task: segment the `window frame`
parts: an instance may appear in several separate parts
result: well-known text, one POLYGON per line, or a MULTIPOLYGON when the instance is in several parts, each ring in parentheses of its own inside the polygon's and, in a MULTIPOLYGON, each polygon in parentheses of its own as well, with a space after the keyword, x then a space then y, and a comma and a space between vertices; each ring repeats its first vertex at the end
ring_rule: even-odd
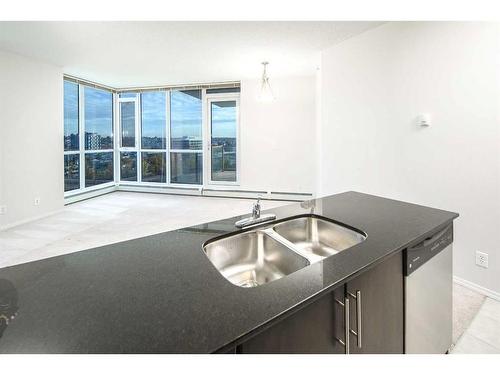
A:
POLYGON ((79 141, 79 150, 64 151, 63 155, 79 154, 79 178, 80 188, 64 192, 64 198, 67 198, 84 193, 102 189, 114 186, 116 186, 117 180, 116 157, 117 142, 116 131, 116 94, 110 90, 95 86, 73 81, 74 80, 64 78, 63 81, 66 80, 74 83, 78 85, 78 119, 79 141), (86 150, 85 143, 85 97, 84 93, 85 87, 110 92, 112 95, 112 121, 111 134, 113 142, 113 146, 111 149, 99 150, 86 150), (93 153, 113 153, 113 181, 88 187, 85 187, 85 155, 93 153))
MULTIPOLYGON (((143 186, 152 187, 164 187, 169 186, 169 161, 166 160, 165 164, 167 169, 165 173, 166 178, 165 182, 156 182, 142 181, 142 159, 143 153, 165 153, 165 158, 168 159, 168 144, 169 136, 168 129, 169 123, 168 118, 169 114, 168 110, 169 102, 169 89, 153 90, 154 91, 164 92, 166 97, 166 109, 165 107, 166 118, 165 125, 166 149, 151 149, 142 147, 142 94, 149 91, 145 90, 138 90, 135 94, 135 98, 119 98, 120 93, 117 93, 117 103, 129 101, 136 101, 136 113, 135 117, 136 123, 136 142, 134 148, 130 148, 121 147, 121 143, 119 143, 118 154, 117 169, 119 172, 117 179, 118 185, 139 187, 143 186), (136 152, 137 156, 137 163, 136 167, 137 171, 137 181, 127 181, 121 180, 121 169, 120 156, 121 152, 136 152)), ((116 120, 117 126, 117 133, 121 135, 121 114, 119 112, 116 120)))
POLYGON ((201 93, 201 102, 202 110, 201 117, 202 121, 201 125, 202 141, 202 148, 198 150, 184 149, 171 149, 171 91, 180 91, 193 90, 189 88, 186 89, 176 90, 172 89, 168 90, 169 92, 167 104, 168 109, 167 114, 167 132, 168 142, 167 149, 168 149, 167 160, 168 171, 167 178, 168 186, 179 188, 192 188, 199 189, 205 187, 206 182, 204 172, 205 174, 205 153, 206 135, 204 130, 205 126, 205 105, 206 89, 200 89, 201 93), (202 157, 202 184, 195 184, 175 183, 171 182, 171 153, 201 153, 202 157))
POLYGON ((206 154, 207 156, 204 161, 204 181, 206 181, 207 186, 211 185, 236 186, 240 186, 241 145, 240 144, 240 92, 234 92, 232 93, 222 93, 206 94, 205 97, 206 102, 205 109, 205 126, 204 133, 206 137, 206 154), (236 117, 237 122, 236 129, 236 181, 220 181, 212 180, 212 172, 211 167, 212 167, 211 126, 211 103, 220 101, 236 101, 236 117))
POLYGON ((139 136, 140 138, 140 104, 139 106, 140 97, 140 93, 135 93, 135 97, 129 98, 121 98, 116 93, 116 106, 117 108, 116 112, 117 116, 115 120, 116 126, 116 132, 119 136, 117 142, 118 147, 115 156, 116 161, 115 166, 117 183, 122 184, 134 184, 140 182, 141 173, 140 152, 139 147, 140 141, 139 136), (124 102, 135 102, 135 112, 134 116, 135 124, 135 138, 134 147, 122 147, 122 141, 121 104, 124 102), (136 181, 130 181, 122 180, 121 175, 121 153, 123 152, 136 153, 136 181))

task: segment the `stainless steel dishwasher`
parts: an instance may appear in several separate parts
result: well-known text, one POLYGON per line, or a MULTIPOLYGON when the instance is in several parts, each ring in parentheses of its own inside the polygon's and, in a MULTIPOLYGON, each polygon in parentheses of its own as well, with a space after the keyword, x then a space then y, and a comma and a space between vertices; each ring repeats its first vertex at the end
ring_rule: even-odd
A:
POLYGON ((452 345, 452 259, 453 224, 449 224, 444 228, 440 228, 423 241, 407 249, 405 255, 405 353, 412 354, 423 354, 446 353, 452 345))

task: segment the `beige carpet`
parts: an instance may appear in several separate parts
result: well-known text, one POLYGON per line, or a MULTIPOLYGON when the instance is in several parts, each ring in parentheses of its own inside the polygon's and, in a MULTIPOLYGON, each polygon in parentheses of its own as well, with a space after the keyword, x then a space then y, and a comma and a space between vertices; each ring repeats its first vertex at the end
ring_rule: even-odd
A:
POLYGON ((453 286, 453 344, 456 344, 458 340, 467 329, 485 301, 485 296, 458 284, 454 283, 453 286))

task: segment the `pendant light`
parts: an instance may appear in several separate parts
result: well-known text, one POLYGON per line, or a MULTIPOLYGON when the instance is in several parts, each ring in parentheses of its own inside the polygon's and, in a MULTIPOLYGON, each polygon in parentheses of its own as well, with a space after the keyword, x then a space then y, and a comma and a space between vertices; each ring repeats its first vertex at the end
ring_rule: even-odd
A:
POLYGON ((271 87, 269 83, 269 79, 267 75, 267 69, 266 71, 267 65, 270 63, 266 62, 262 62, 263 67, 263 71, 261 83, 261 88, 260 95, 259 99, 264 102, 270 102, 274 100, 275 98, 272 91, 271 87))

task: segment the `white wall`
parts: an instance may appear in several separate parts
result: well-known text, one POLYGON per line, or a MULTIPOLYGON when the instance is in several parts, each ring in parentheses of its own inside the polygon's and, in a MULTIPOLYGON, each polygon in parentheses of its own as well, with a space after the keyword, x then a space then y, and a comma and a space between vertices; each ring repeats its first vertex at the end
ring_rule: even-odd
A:
POLYGON ((459 212, 461 216, 456 222, 454 269, 455 275, 500 293, 500 244, 498 237, 500 226, 500 156, 499 29, 497 24, 477 23, 428 23, 412 22, 386 24, 330 48, 322 53, 321 74, 321 156, 322 162, 320 195, 347 190, 356 190, 459 212), (423 111, 432 114, 433 124, 428 128, 418 128, 414 118, 423 111), (475 250, 489 253, 489 270, 475 266, 475 250))
POLYGON ((242 80, 241 85, 240 113, 241 131, 241 189, 304 193, 313 193, 315 189, 315 168, 316 162, 315 147, 315 92, 316 88, 314 75, 304 77, 270 78, 271 85, 276 99, 272 102, 266 103, 258 101, 260 86, 260 80, 242 80))
POLYGON ((6 214, 0 216, 0 228, 52 212, 63 207, 63 89, 63 77, 61 68, 0 51, 0 204, 7 207, 6 214), (39 197, 41 201, 39 206, 34 205, 34 197, 39 197))

